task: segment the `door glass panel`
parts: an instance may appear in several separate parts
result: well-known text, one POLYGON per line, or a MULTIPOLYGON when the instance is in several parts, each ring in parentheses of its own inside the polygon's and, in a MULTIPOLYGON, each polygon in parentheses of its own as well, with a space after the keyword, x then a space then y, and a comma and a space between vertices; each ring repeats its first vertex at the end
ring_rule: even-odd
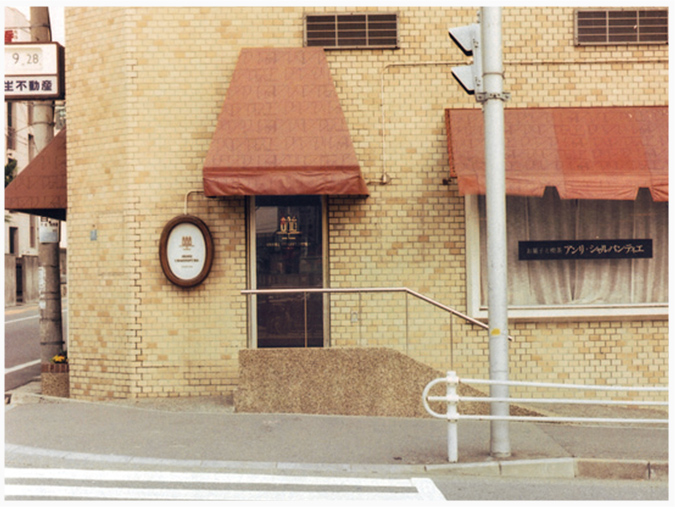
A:
MULTIPOLYGON (((304 288, 323 288, 322 202, 320 196, 257 196, 255 210, 256 238, 256 273, 258 289, 304 288)), ((323 343, 323 294, 285 294, 281 295, 257 295, 257 339, 259 348, 280 347, 320 347, 323 343)))

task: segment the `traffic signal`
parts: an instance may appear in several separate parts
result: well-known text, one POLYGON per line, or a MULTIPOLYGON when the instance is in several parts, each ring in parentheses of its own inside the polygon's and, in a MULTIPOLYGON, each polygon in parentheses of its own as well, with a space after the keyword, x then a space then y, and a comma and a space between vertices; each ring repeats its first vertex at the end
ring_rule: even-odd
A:
POLYGON ((468 94, 483 93, 483 78, 481 48, 481 27, 479 23, 475 23, 467 26, 448 29, 449 35, 453 42, 468 56, 473 56, 473 64, 456 67, 453 67, 451 70, 454 77, 465 90, 468 94))

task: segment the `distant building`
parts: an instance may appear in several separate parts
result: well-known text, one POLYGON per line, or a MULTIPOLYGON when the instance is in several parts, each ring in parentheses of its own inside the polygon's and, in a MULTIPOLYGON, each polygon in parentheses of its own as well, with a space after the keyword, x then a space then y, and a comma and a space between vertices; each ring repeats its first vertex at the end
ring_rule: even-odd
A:
MULTIPOLYGON (((39 299, 38 274, 39 215, 5 210, 5 306, 11 306, 18 303, 34 303, 39 299)), ((22 172, 39 153, 33 133, 33 102, 25 101, 5 100, 5 135, 6 143, 5 164, 11 163, 15 165, 14 177, 22 172)), ((5 7, 5 45, 16 43, 31 42, 30 22, 23 13, 14 8, 5 7)), ((60 244, 62 259, 61 269, 64 295, 65 294, 66 254, 67 245, 65 223, 63 223, 60 244)), ((55 132, 64 127, 64 110, 62 102, 55 105, 55 132)))
MULTIPOLYGON (((38 297, 37 276, 31 276, 32 271, 37 273, 38 217, 22 213, 14 213, 5 211, 5 305, 12 305, 18 302, 35 302, 38 297)), ((31 127, 32 121, 32 104, 27 102, 5 101, 5 137, 6 141, 5 164, 15 161, 17 174, 25 167, 35 155, 36 149, 31 127)), ((13 8, 5 7, 5 44, 30 41, 30 23, 22 13, 13 8)))
MULTIPOLYGON (((96 399, 230 394, 240 382, 238 355, 241 350, 291 347, 338 348, 385 347, 440 370, 455 369, 460 375, 488 377, 488 336, 483 329, 401 293, 246 295, 244 289, 350 289, 406 287, 479 320, 487 317, 484 183, 480 105, 453 80, 450 68, 470 62, 448 38, 448 27, 475 23, 477 8, 433 7, 245 7, 66 8, 67 50, 70 393, 75 398, 96 399)), ((667 169, 668 70, 667 9, 577 9, 569 7, 504 7, 503 12, 505 88, 511 95, 506 111, 510 332, 510 376, 515 380, 612 384, 668 384, 668 192, 667 169)))

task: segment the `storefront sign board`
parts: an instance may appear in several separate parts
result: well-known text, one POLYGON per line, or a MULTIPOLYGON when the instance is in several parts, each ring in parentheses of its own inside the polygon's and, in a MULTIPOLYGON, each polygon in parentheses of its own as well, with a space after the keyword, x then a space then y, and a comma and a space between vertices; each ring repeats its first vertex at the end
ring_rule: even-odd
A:
POLYGON ((48 43, 14 43, 5 45, 4 88, 5 100, 50 100, 63 99, 65 95, 65 81, 64 48, 58 43, 50 42, 48 43))
POLYGON ((571 240, 549 241, 519 241, 519 260, 562 260, 585 259, 629 259, 652 258, 652 239, 601 239, 597 240, 571 240))

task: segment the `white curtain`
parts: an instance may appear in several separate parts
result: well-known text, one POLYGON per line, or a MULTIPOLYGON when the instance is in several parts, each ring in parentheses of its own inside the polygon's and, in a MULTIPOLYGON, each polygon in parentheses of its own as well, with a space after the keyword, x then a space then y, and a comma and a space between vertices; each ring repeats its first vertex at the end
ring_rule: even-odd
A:
MULTIPOLYGON (((668 203, 653 202, 649 190, 640 190, 636 201, 584 200, 561 200, 555 189, 549 188, 542 198, 507 196, 507 228, 509 291, 509 304, 516 306, 534 306, 659 303, 667 302, 668 288, 668 203), (648 259, 590 259, 568 260, 518 260, 518 242, 524 241, 569 240, 589 240, 594 239, 652 239, 653 257, 648 259)), ((485 198, 479 196, 481 251, 482 305, 487 302, 485 198)))

